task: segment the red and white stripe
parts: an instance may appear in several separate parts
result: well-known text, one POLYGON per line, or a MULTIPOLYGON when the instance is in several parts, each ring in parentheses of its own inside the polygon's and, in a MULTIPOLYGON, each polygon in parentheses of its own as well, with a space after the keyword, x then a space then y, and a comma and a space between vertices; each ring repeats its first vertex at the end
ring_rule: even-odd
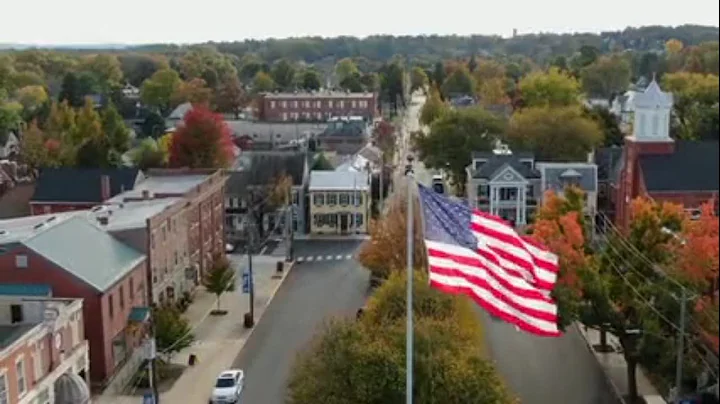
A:
POLYGON ((524 239, 515 233, 513 229, 499 219, 480 212, 473 212, 472 230, 478 240, 477 249, 473 250, 454 244, 448 244, 429 240, 425 241, 428 254, 430 283, 433 287, 448 293, 460 293, 468 295, 478 304, 493 315, 513 324, 526 331, 540 336, 556 336, 561 335, 557 326, 557 305, 548 295, 554 285, 557 275, 557 257, 539 246, 524 239))

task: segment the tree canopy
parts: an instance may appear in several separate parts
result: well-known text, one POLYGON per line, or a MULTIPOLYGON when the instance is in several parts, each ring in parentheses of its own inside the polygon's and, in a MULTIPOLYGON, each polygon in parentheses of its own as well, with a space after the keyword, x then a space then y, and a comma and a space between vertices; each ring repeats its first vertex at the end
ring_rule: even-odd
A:
POLYGON ((170 147, 169 165, 175 167, 208 168, 219 168, 226 167, 232 162, 234 145, 232 141, 230 128, 220 115, 213 113, 204 106, 196 106, 184 116, 183 123, 173 135, 170 147))
MULTIPOLYGON (((405 398, 404 376, 405 372, 405 277, 401 274, 395 274, 385 283, 370 300, 362 317, 356 322, 338 319, 327 322, 305 351, 300 354, 294 366, 289 384, 288 402, 294 404, 314 403, 321 402, 331 404, 354 404, 400 402, 405 398)), ((419 272, 414 283, 415 300, 414 401, 420 403, 442 402, 447 403, 515 403, 490 362, 483 357, 482 336, 477 317, 468 299, 443 294, 431 289, 425 276, 419 272)))

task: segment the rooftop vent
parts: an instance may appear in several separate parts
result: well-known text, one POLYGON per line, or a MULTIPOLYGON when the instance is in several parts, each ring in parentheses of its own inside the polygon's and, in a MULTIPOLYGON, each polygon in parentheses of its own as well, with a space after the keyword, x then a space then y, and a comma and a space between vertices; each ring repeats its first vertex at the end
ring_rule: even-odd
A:
POLYGON ((46 223, 39 223, 32 227, 34 228, 32 229, 36 230, 42 228, 45 224, 46 223))
POLYGON ((56 220, 57 218, 56 216, 52 216, 46 220, 46 223, 50 223, 56 220))

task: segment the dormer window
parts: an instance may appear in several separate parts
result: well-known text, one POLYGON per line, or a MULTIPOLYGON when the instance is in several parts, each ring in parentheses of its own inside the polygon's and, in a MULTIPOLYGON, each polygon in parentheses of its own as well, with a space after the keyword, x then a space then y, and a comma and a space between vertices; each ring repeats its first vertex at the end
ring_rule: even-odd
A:
POLYGON ((573 169, 569 169, 560 174, 560 181, 563 187, 574 186, 579 186, 581 178, 582 178, 582 174, 577 171, 573 169))
POLYGON ((520 160, 520 163, 527 167, 528 169, 532 170, 533 168, 533 160, 520 160))
POLYGON ((486 164, 487 160, 475 160, 474 163, 474 170, 477 171, 478 171, 486 164))

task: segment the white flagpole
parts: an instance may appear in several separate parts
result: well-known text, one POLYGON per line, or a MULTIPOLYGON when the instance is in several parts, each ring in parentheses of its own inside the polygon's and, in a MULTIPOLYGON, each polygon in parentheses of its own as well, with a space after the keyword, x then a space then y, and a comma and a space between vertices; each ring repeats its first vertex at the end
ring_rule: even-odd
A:
POLYGON ((406 338, 406 404, 413 404, 413 333, 414 329, 413 324, 413 272, 414 240, 413 189, 413 185, 412 156, 408 156, 408 171, 406 174, 408 184, 407 191, 407 275, 407 311, 406 315, 407 319, 406 338))

